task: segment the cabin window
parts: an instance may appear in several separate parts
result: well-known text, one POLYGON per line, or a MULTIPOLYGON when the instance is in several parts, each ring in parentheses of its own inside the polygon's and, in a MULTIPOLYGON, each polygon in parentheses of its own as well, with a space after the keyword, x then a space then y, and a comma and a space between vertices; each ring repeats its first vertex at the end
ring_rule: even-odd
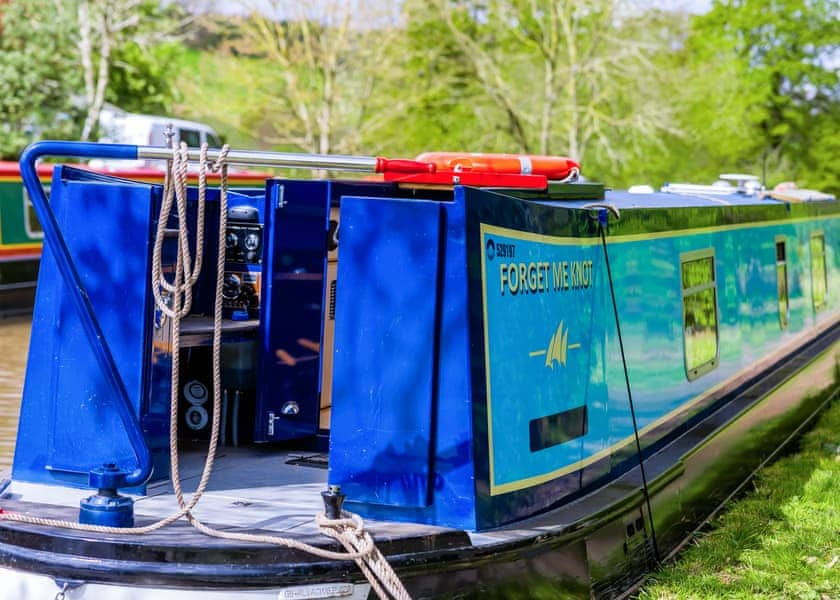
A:
POLYGON ((712 249, 681 254, 681 275, 683 307, 684 342, 686 374, 689 380, 694 379, 716 367, 718 360, 718 329, 714 253, 712 249))
POLYGON ((826 304, 826 295, 827 289, 825 255, 825 246, 824 235, 821 231, 811 235, 810 241, 811 261, 812 289, 813 305, 816 310, 822 309, 826 304))
POLYGON ((776 237, 776 267, 779 320, 781 328, 786 329, 789 322, 789 305, 786 256, 786 243, 783 236, 776 237))

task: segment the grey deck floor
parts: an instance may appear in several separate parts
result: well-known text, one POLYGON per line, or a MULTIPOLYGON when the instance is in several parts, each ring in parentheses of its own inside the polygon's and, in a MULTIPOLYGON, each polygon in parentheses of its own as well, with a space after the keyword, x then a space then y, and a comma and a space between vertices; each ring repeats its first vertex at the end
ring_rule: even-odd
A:
MULTIPOLYGON (((300 457, 319 456, 315 453, 247 447, 243 448, 224 447, 218 450, 208 487, 193 513, 206 522, 233 526, 286 532, 296 529, 305 534, 317 533, 313 517, 324 509, 320 493, 327 487, 327 470, 322 468, 287 464, 289 460, 300 457)), ((138 516, 161 518, 176 511, 178 507, 171 482, 150 486, 149 495, 136 499, 135 511, 138 516)), ((191 493, 199 483, 206 454, 198 451, 183 452, 180 461, 182 487, 185 493, 191 493)))
MULTIPOLYGON (((315 523, 315 516, 324 510, 321 494, 327 487, 327 469, 287 463, 302 457, 316 457, 324 459, 325 455, 313 452, 279 449, 272 447, 251 446, 247 447, 222 447, 218 449, 209 484, 192 513, 204 523, 218 529, 271 532, 311 541, 323 538, 315 523)), ((12 509, 21 510, 49 518, 76 519, 80 500, 92 494, 91 489, 76 489, 12 481, 0 498, 22 503, 12 509)), ((167 481, 150 485, 146 496, 134 496, 136 525, 146 525, 176 512, 178 505, 171 482, 167 481)), ((365 519, 366 526, 375 537, 397 538, 431 534, 453 530, 436 526, 365 519)), ((179 459, 182 487, 187 501, 199 483, 207 451, 181 450, 179 459)), ((187 543, 203 536, 183 520, 144 538, 160 539, 172 536, 185 536, 182 541, 187 543)))

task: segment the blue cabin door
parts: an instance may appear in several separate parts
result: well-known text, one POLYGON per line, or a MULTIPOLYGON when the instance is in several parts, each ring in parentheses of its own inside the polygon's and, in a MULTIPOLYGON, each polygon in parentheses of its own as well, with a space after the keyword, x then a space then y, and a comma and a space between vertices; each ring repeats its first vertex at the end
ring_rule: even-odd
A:
POLYGON ((329 181, 269 181, 267 185, 266 208, 264 271, 260 321, 260 356, 258 376, 254 438, 257 443, 309 437, 318 433, 320 413, 320 367, 327 240, 329 228, 329 181))

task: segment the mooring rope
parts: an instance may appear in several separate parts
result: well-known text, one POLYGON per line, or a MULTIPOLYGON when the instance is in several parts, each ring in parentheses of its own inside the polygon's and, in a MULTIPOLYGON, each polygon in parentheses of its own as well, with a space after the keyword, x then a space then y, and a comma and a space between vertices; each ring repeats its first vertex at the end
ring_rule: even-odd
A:
POLYGON ((379 598, 385 599, 410 600, 410 596, 394 570, 378 549, 372 537, 365 529, 361 516, 342 510, 340 519, 329 519, 324 512, 316 514, 315 521, 321 533, 339 542, 347 552, 331 551, 286 537, 270 535, 217 530, 201 522, 192 512, 206 490, 213 468, 220 435, 221 405, 221 362, 222 292, 224 281, 225 245, 228 197, 228 145, 223 146, 215 162, 208 166, 207 143, 201 146, 199 158, 198 196, 195 257, 191 260, 187 214, 187 185, 189 154, 187 145, 183 142, 173 152, 173 157, 169 165, 152 254, 152 287, 156 305, 161 313, 172 320, 172 376, 170 392, 170 455, 171 479, 179 510, 156 522, 145 526, 125 528, 83 524, 66 520, 48 519, 12 512, 0 512, 0 519, 45 526, 116 535, 151 533, 185 517, 194 528, 209 536, 230 540, 279 545, 302 551, 327 560, 354 560, 379 598), (178 394, 180 383, 180 322, 190 311, 192 304, 192 288, 197 281, 202 267, 207 169, 220 174, 219 222, 212 346, 213 398, 213 417, 207 455, 199 483, 189 500, 185 500, 181 484, 178 446, 178 394), (162 251, 174 203, 178 218, 176 266, 172 282, 166 279, 162 266, 162 251))
POLYGON ((655 562, 659 562, 660 558, 656 536, 650 497, 635 408, 627 365, 613 280, 605 231, 608 211, 619 217, 620 215, 617 208, 611 205, 592 204, 586 207, 595 207, 604 212, 603 223, 599 215, 599 227, 613 308, 617 334, 630 410, 637 454, 642 480, 642 491, 650 525, 651 539, 655 562))

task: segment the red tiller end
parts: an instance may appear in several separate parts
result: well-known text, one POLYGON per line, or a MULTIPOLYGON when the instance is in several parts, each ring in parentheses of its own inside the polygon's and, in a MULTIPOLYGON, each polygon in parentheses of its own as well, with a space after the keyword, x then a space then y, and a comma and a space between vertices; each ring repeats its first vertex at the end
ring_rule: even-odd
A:
POLYGON ((377 157, 376 168, 376 173, 383 173, 387 172, 396 173, 432 173, 437 169, 433 163, 419 161, 407 159, 389 159, 382 157, 377 157))

